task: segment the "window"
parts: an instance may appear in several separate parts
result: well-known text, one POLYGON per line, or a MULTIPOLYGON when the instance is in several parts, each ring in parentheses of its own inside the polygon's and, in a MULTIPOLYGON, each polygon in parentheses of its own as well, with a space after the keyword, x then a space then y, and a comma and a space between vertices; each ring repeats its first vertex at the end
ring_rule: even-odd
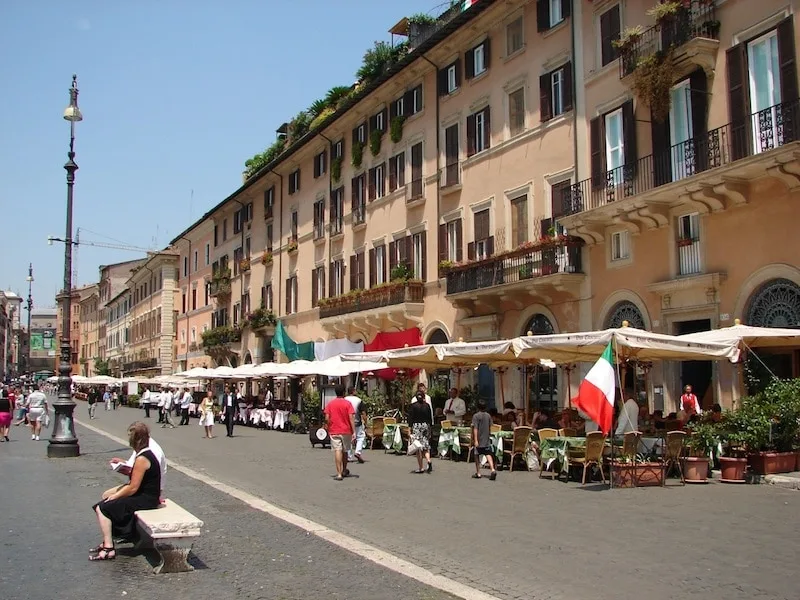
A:
POLYGON ((181 312, 186 314, 187 310, 187 295, 185 291, 182 294, 182 308, 181 312))
POLYGON ((382 198, 385 194, 386 181, 385 180, 385 164, 382 163, 369 170, 368 194, 370 202, 371 201, 382 198))
POLYGON ((211 284, 210 281, 205 281, 204 286, 204 306, 208 306, 210 302, 210 288, 211 284))
POLYGON ((629 100, 620 107, 604 115, 595 118, 590 121, 591 175, 593 189, 616 186, 625 181, 629 181, 636 176, 637 163, 636 140, 636 122, 633 101, 629 100))
POLYGON ((444 186, 456 185, 460 182, 459 163, 459 126, 457 123, 445 129, 445 161, 444 186))
POLYGON ((205 250, 204 257, 205 266, 209 266, 210 262, 210 244, 207 243, 205 246, 205 250))
POLYGON ((446 224, 446 233, 447 259, 456 262, 460 261, 461 249, 461 219, 457 219, 446 224))
POLYGON ((288 192, 290 195, 295 193, 300 190, 300 181, 301 173, 299 168, 289 174, 289 187, 288 192))
POLYGON ((197 332, 196 327, 192 327, 191 330, 190 339, 192 343, 196 343, 197 339, 197 332))
POLYGON ((260 306, 265 309, 269 311, 273 311, 273 300, 272 283, 266 284, 261 288, 261 297, 260 306))
POLYGON ((218 225, 215 224, 214 226, 213 239, 214 247, 216 247, 219 245, 218 232, 218 225))
POLYGON ((235 276, 239 274, 241 270, 241 263, 244 257, 244 251, 242 247, 234 249, 233 258, 234 263, 233 266, 233 275, 235 276))
POLYGON ((391 114, 390 116, 392 119, 399 116, 405 116, 405 108, 404 101, 406 97, 402 96, 394 101, 391 107, 391 114))
POLYGON ((356 253, 350 257, 350 290, 365 289, 365 255, 363 250, 356 253))
POLYGON ((490 109, 487 105, 487 107, 467 117, 467 128, 468 156, 484 151, 490 147, 490 109))
POLYGON ((238 210, 234 213, 233 228, 233 233, 236 234, 240 233, 242 231, 244 219, 244 208, 238 210))
POLYGON ((325 230, 324 226, 325 222, 325 204, 324 200, 319 200, 314 203, 313 221, 314 229, 314 240, 325 237, 325 230))
POLYGON ((330 207, 330 219, 331 235, 335 235, 341 233, 343 229, 343 204, 344 188, 343 186, 331 192, 330 207))
POLYGON ((197 250, 195 250, 194 253, 193 258, 193 262, 194 266, 193 268, 195 272, 198 270, 199 266, 199 254, 197 250))
MULTIPOLYGON (((606 170, 613 171, 624 165, 624 148, 623 127, 622 110, 618 109, 605 115, 605 148, 606 170)), ((621 184, 621 173, 615 172, 613 176, 615 185, 621 184)))
POLYGON ((699 240, 699 214, 697 213, 684 215, 678 218, 678 236, 679 242, 687 241, 692 242, 699 240))
POLYGON ((227 219, 223 219, 222 232, 222 240, 224 243, 227 239, 227 223, 228 223, 227 219))
POLYGON ((312 307, 316 307, 319 303, 319 299, 325 297, 325 268, 321 266, 312 270, 312 307))
POLYGON ((297 299, 297 277, 296 275, 286 279, 286 301, 285 310, 286 314, 292 314, 296 313, 298 309, 297 299))
POLYGON ((571 0, 538 0, 537 5, 537 28, 539 32, 544 32, 558 25, 570 14, 571 0))
POLYGON ((189 275, 189 257, 187 256, 183 258, 183 276, 186 277, 189 275))
POLYGON ((412 265, 413 277, 425 281, 426 279, 426 232, 420 232, 412 236, 412 246, 413 250, 412 265))
POLYGON ((439 79, 439 95, 444 96, 454 92, 460 87, 460 60, 457 60, 440 70, 438 75, 439 79))
POLYGON ((509 93, 508 97, 509 115, 509 133, 512 138, 525 130, 525 97, 524 88, 522 87, 509 93))
POLYGON ((239 318, 242 312, 240 303, 236 303, 233 308, 233 322, 234 328, 239 322, 239 318))
POLYGON ((572 87, 572 66, 570 62, 540 77, 540 95, 541 99, 540 114, 542 123, 573 109, 572 98, 573 92, 572 87))
POLYGON ((353 131, 353 139, 354 143, 365 144, 367 139, 366 130, 366 124, 362 123, 356 127, 353 131))
POLYGON ((677 221, 677 230, 678 238, 676 242, 678 257, 678 275, 690 275, 702 272, 701 262, 699 217, 699 213, 693 213, 680 216, 677 221))
POLYGON ((401 152, 389 159, 389 186, 388 191, 391 192, 405 185, 405 152, 401 152))
POLYGON ((338 159, 342 159, 344 154, 344 144, 343 140, 338 140, 337 142, 333 143, 332 148, 332 160, 338 159))
POLYGON ((506 51, 507 57, 523 49, 524 44, 524 34, 523 17, 520 16, 506 26, 506 51))
POLYGON ((297 242, 298 240, 298 213, 297 209, 293 209, 290 216, 290 241, 297 242))
POLYGON ((390 280, 396 267, 402 265, 411 268, 409 256, 412 252, 411 243, 411 236, 408 236, 395 240, 389 243, 388 257, 389 263, 388 276, 390 280))
POLYGON ((422 84, 420 84, 411 90, 411 115, 414 115, 422 111, 423 107, 423 88, 422 84))
MULTIPOLYGON (((750 112, 760 114, 752 118, 752 134, 756 153, 771 149, 782 142, 778 125, 779 119, 776 114, 780 109, 773 108, 782 102, 781 93, 782 73, 777 30, 773 30, 768 33, 747 44, 747 53, 750 105, 750 112)), ((796 68, 793 61, 791 69, 796 68)))
POLYGON ((271 186, 271 187, 264 191, 264 209, 265 219, 269 219, 273 218, 274 203, 275 195, 275 186, 271 186))
POLYGON ((605 66, 617 58, 619 54, 618 49, 614 46, 613 42, 619 39, 621 30, 620 8, 619 3, 602 14, 599 19, 600 29, 600 44, 601 66, 605 66))
POLYGON ((423 196, 423 149, 422 142, 420 142, 411 148, 411 199, 419 198, 423 196))
POLYGON ((566 213, 566 208, 569 207, 572 199, 571 190, 572 185, 570 180, 559 182, 551 185, 551 214, 554 221, 566 213))
POLYGON ((511 200, 510 204, 511 210, 511 238, 512 248, 518 247, 529 240, 528 223, 528 198, 526 193, 511 200))
POLYGON ((327 154, 324 150, 318 154, 314 158, 314 178, 318 178, 326 173, 327 165, 327 154))
POLYGON ((492 255, 494 250, 494 239, 490 234, 490 213, 488 208, 474 213, 473 218, 473 237, 475 241, 468 244, 468 259, 473 260, 480 260, 488 257, 492 255))
POLYGON ((331 297, 336 297, 344 294, 344 263, 343 259, 337 259, 331 263, 330 272, 330 293, 331 297))
POLYGON ((611 234, 611 261, 622 261, 630 258, 630 235, 628 231, 620 231, 611 234))
POLYGON ((489 53, 490 43, 488 38, 480 44, 468 51, 465 56, 466 78, 471 79, 482 74, 488 69, 489 63, 489 53))
POLYGON ((273 231, 273 223, 268 223, 266 226, 266 230, 265 249, 271 253, 273 249, 273 238, 274 240, 273 231))
POLYGON ((374 129, 382 132, 386 130, 385 120, 386 118, 385 111, 381 111, 374 116, 374 129))
POLYGON ((371 286, 383 284, 387 282, 388 280, 386 269, 386 247, 384 244, 377 246, 370 251, 370 282, 371 286))
POLYGON ((352 221, 354 225, 360 224, 365 222, 366 212, 365 183, 365 174, 362 174, 352 179, 351 186, 351 203, 352 221))
POLYGON ((193 287, 191 291, 191 310, 196 310, 197 308, 197 288, 193 287))

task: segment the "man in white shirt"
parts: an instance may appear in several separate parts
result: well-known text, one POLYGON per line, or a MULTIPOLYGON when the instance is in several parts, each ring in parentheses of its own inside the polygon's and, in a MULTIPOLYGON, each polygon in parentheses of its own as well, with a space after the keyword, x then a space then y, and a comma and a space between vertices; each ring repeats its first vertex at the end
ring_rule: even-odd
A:
POLYGON ((180 403, 181 415, 181 420, 179 425, 189 425, 189 409, 193 398, 189 388, 185 387, 183 395, 180 403))
POLYGON ((466 413, 466 404, 464 400, 458 396, 458 388, 452 388, 449 393, 449 398, 444 407, 445 420, 449 420, 454 426, 461 426, 463 418, 466 413))
MULTIPOLYGON (((417 393, 424 393, 425 401, 428 405, 432 407, 432 402, 430 396, 426 393, 427 387, 425 383, 419 382, 417 389, 417 393)), ((412 397, 410 403, 412 404, 418 401, 416 392, 412 397)))
POLYGON ((162 428, 168 427, 175 428, 175 425, 172 419, 171 413, 173 405, 173 394, 169 389, 165 388, 164 389, 161 396, 162 400, 161 404, 163 412, 164 422, 162 428))
POLYGON ((143 407, 145 411, 145 418, 150 418, 151 394, 149 388, 145 388, 140 400, 140 403, 143 407))
POLYGON ((629 392, 625 394, 629 397, 625 402, 619 415, 617 428, 615 434, 615 435, 619 436, 632 431, 638 431, 638 425, 639 405, 629 392))
POLYGON ((164 410, 164 405, 166 397, 166 387, 163 387, 160 393, 157 394, 155 399, 157 402, 157 407, 159 416, 158 419, 158 423, 165 423, 164 410))
MULTIPOLYGON (((365 429, 367 418, 366 410, 362 400, 356 394, 356 388, 352 386, 347 389, 348 395, 344 397, 353 405, 355 413, 354 419, 355 425, 355 442, 354 458, 360 463, 365 462, 361 456, 365 443, 365 429)), ((351 455, 348 460, 353 460, 353 450, 351 447, 351 455)))

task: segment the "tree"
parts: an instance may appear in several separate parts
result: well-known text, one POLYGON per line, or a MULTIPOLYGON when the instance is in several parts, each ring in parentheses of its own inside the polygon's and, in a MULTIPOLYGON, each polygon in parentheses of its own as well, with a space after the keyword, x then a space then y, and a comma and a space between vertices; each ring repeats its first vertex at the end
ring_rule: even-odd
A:
POLYGON ((96 358, 94 362, 94 370, 97 375, 106 375, 106 376, 110 375, 109 362, 100 358, 96 358))

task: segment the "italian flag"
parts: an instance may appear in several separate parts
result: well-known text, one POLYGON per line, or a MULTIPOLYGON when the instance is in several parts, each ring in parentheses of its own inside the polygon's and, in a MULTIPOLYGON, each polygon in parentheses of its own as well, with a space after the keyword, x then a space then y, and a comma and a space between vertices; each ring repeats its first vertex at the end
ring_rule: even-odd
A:
POLYGON ((610 342, 600 358, 590 370, 580 386, 577 397, 572 400, 573 404, 596 422, 604 434, 608 434, 612 426, 615 396, 615 375, 613 363, 613 350, 610 342))

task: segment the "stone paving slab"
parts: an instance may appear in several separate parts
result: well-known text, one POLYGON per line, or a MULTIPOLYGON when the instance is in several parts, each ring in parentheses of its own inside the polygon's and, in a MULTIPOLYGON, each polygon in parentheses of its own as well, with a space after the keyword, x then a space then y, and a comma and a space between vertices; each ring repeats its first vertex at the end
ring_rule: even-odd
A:
POLYGON ((0 539, 0 598, 38 600, 96 600, 121 597, 127 600, 183 599, 303 600, 318 598, 369 600, 384 598, 409 598, 417 600, 445 600, 453 598, 332 545, 250 507, 210 487, 174 471, 169 473, 169 497, 206 521, 202 536, 196 541, 191 559, 195 572, 154 576, 145 556, 121 555, 112 562, 88 563, 88 548, 99 542, 99 534, 91 507, 103 490, 125 479, 109 470, 107 460, 113 456, 128 457, 128 451, 108 439, 80 427, 79 431, 82 457, 74 459, 46 459, 46 442, 32 442, 20 428, 11 428, 15 441, 0 444, 0 510, 4 516, 0 539))
MULTIPOLYGON (((359 478, 339 483, 332 482, 333 464, 330 450, 312 449, 306 436, 237 427, 234 439, 224 438, 224 429, 217 427, 218 439, 204 440, 194 419, 191 425, 170 430, 154 429, 154 434, 172 460, 333 529, 341 531, 422 566, 502 598, 625 600, 663 600, 720 597, 738 600, 757 598, 798 600, 795 557, 800 555, 800 495, 772 486, 733 486, 716 482, 699 486, 683 486, 673 481, 665 488, 609 490, 603 486, 548 481, 531 472, 501 472, 496 482, 471 480, 471 466, 437 459, 433 475, 411 475, 414 459, 373 451, 367 453, 368 464, 352 466, 359 478)), ((109 413, 100 411, 93 424, 121 437, 130 422, 143 416, 143 410, 122 409, 109 413)))

